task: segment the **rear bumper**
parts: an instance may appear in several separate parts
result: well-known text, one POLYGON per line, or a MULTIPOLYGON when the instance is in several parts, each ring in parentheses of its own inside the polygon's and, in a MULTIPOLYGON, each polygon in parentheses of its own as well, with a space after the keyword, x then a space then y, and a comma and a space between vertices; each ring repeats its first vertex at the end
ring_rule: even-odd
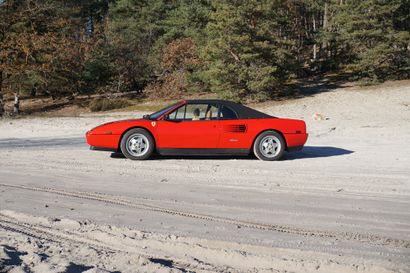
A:
POLYGON ((286 134, 284 135, 286 140, 287 146, 287 151, 298 151, 302 149, 307 140, 308 136, 309 135, 305 133, 303 134, 286 134))

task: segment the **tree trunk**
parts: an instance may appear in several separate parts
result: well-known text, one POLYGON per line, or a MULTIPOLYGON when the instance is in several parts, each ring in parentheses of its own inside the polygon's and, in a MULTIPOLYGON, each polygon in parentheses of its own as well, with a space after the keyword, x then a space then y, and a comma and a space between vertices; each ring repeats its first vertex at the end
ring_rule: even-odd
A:
POLYGON ((36 97, 37 89, 36 87, 32 87, 31 92, 30 94, 32 98, 35 98, 36 97))
POLYGON ((3 71, 0 70, 0 117, 4 115, 5 112, 4 107, 4 103, 2 90, 3 78, 3 71))
POLYGON ((315 15, 313 15, 313 33, 315 42, 313 46, 313 60, 315 60, 316 62, 317 56, 317 51, 316 36, 316 22, 315 15))
MULTIPOLYGON (((328 4, 329 3, 325 2, 324 7, 323 24, 323 29, 326 33, 328 26, 328 4)), ((328 55, 327 57, 331 56, 330 55, 329 47, 329 43, 326 41, 323 42, 323 48, 325 53, 327 50, 328 55)))
POLYGON ((18 93, 15 94, 14 107, 14 114, 19 114, 20 112, 20 101, 18 93))

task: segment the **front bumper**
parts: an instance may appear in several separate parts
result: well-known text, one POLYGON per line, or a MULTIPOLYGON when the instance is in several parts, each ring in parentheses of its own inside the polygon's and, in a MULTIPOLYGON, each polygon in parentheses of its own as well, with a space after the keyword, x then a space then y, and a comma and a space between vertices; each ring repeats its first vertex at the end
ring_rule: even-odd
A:
POLYGON ((113 152, 117 152, 117 149, 109 148, 102 147, 90 146, 90 150, 97 151, 102 151, 113 152))
POLYGON ((90 149, 92 150, 113 151, 117 151, 119 147, 119 143, 121 136, 119 135, 96 134, 94 134, 90 131, 86 133, 86 137, 87 143, 91 146, 90 149))

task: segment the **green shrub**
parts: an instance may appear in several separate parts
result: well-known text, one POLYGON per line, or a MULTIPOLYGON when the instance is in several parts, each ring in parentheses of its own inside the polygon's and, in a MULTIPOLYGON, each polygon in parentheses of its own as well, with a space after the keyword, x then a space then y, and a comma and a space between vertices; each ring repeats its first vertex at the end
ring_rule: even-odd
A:
POLYGON ((104 98, 100 98, 98 99, 94 99, 90 102, 89 107, 92 112, 106 111, 114 109, 118 109, 127 107, 131 105, 131 103, 125 99, 118 99, 120 98, 114 99, 104 98))

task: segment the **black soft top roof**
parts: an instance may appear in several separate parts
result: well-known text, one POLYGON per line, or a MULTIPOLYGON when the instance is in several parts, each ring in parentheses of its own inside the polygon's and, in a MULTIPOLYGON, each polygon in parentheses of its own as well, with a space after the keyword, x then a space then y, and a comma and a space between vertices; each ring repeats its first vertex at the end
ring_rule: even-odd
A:
POLYGON ((241 104, 230 101, 225 100, 209 99, 207 100, 186 100, 187 103, 192 104, 206 104, 223 105, 231 109, 237 113, 239 119, 261 118, 273 118, 273 117, 269 115, 245 106, 241 104))

